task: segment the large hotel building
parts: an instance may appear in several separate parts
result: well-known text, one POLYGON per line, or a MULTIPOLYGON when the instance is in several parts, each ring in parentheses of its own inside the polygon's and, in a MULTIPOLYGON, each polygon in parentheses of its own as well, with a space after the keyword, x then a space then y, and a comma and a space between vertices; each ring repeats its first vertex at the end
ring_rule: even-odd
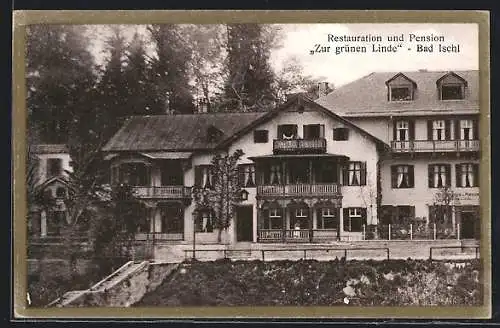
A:
POLYGON ((365 239, 369 227, 422 222, 426 224, 449 224, 452 230, 463 239, 478 239, 480 226, 479 205, 479 130, 478 71, 462 71, 446 72, 421 70, 413 72, 372 73, 322 96, 314 102, 301 94, 292 95, 287 102, 271 111, 254 113, 206 113, 131 117, 103 148, 110 168, 112 184, 129 184, 147 208, 140 221, 136 239, 152 239, 169 244, 190 244, 195 237, 198 244, 218 243, 213 212, 209 207, 198 208, 193 198, 193 187, 213 189, 216 176, 210 163, 215 154, 231 154, 240 148, 244 153, 237 163, 241 197, 229 228, 223 232, 224 243, 246 243, 322 242, 365 239))

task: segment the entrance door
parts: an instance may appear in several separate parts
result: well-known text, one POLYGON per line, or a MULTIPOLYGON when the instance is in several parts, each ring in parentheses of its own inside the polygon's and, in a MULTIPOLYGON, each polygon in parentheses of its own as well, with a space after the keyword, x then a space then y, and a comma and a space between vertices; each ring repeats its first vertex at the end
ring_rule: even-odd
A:
POLYGON ((474 213, 472 212, 462 212, 461 215, 461 226, 460 230, 462 239, 473 239, 475 234, 475 224, 474 213))
POLYGON ((237 228, 236 226, 237 234, 237 241, 253 241, 253 206, 238 206, 237 209, 237 228))

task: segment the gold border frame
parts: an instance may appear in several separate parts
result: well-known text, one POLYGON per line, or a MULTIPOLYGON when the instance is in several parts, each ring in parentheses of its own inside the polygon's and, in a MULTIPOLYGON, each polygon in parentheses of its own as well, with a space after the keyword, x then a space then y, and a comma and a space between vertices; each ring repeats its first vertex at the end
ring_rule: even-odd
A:
POLYGON ((104 24, 205 23, 243 22, 254 23, 473 23, 478 24, 479 31, 480 129, 486 132, 481 134, 481 164, 484 172, 490 172, 490 46, 489 11, 404 11, 320 10, 306 11, 300 10, 288 11, 270 10, 131 10, 77 11, 67 10, 55 11, 33 10, 33 11, 13 11, 13 90, 13 141, 13 221, 12 237, 14 250, 13 261, 14 280, 12 293, 14 304, 13 317, 17 319, 42 318, 171 318, 375 318, 480 319, 491 318, 491 190, 489 174, 481 174, 480 192, 482 224, 481 237, 481 249, 484 271, 484 305, 476 307, 199 307, 171 308, 162 307, 152 308, 76 308, 32 309, 26 307, 26 273, 27 269, 26 252, 26 223, 24 219, 26 212, 25 177, 25 131, 26 127, 25 80, 25 26, 31 24, 104 24))

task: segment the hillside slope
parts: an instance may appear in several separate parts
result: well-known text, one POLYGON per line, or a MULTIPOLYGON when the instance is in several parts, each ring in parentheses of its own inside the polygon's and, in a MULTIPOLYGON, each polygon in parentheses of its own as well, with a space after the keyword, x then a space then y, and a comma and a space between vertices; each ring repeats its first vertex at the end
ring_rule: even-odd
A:
POLYGON ((272 262, 252 261, 248 262, 242 261, 233 262, 223 260, 212 262, 187 262, 182 264, 174 274, 154 291, 144 296, 135 306, 254 306, 277 305, 342 305, 385 306, 418 305, 480 305, 482 301, 482 290, 480 261, 476 260, 459 263, 450 263, 413 260, 367 261, 340 261, 320 262, 312 260, 302 261, 278 261, 272 262))

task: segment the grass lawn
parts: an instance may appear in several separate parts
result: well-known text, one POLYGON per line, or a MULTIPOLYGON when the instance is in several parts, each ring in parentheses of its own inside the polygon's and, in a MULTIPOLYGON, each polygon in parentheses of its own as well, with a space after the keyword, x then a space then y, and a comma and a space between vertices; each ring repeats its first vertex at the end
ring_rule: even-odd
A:
POLYGON ((389 306, 415 305, 419 306, 440 305, 482 305, 482 289, 481 264, 478 260, 462 261, 458 263, 416 260, 362 261, 338 261, 320 262, 312 260, 263 262, 259 261, 236 261, 221 260, 213 262, 185 262, 161 285, 155 290, 145 295, 135 306, 261 306, 272 305, 319 306, 334 305, 389 306))

